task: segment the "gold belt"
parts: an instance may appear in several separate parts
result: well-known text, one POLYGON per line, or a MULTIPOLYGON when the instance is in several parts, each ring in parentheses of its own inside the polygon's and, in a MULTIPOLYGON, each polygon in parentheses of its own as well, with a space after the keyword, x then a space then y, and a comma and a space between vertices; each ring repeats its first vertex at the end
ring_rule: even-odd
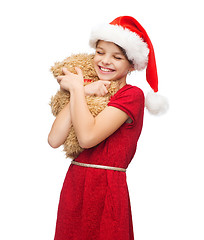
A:
POLYGON ((73 160, 72 162, 71 160, 71 164, 84 167, 96 168, 101 169, 112 170, 117 171, 126 172, 126 169, 122 168, 115 167, 105 166, 101 165, 89 164, 77 162, 73 160))

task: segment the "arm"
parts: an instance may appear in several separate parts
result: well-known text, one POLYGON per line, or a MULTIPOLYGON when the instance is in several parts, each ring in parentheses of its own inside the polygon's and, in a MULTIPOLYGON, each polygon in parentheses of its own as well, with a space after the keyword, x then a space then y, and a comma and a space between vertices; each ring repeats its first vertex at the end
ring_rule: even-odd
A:
POLYGON ((84 83, 82 71, 78 68, 76 68, 77 74, 73 74, 67 70, 63 69, 65 76, 59 76, 57 79, 61 87, 66 90, 69 90, 70 94, 70 114, 77 138, 81 147, 84 148, 88 148, 92 147, 96 145, 108 137, 118 129, 128 118, 127 114, 121 110, 113 107, 108 107, 101 112, 97 117, 93 117, 89 110, 86 102, 83 84, 84 83))
POLYGON ((50 132, 48 136, 48 142, 51 147, 56 148, 57 148, 63 144, 68 136, 71 125, 71 122, 70 107, 68 103, 60 112, 55 119, 50 132))
MULTIPOLYGON (((57 148, 62 145, 65 141, 69 133, 71 125, 71 122, 70 107, 68 103, 60 112, 55 119, 55 120, 48 136, 48 142, 51 147, 56 148, 57 148)), ((84 88, 84 92, 86 96, 91 95, 104 96, 108 91, 107 92, 107 87, 109 87, 110 83, 111 82, 105 81, 98 81, 87 85, 84 88)))
POLYGON ((118 129, 128 118, 127 114, 121 110, 113 107, 106 107, 98 116, 94 118, 90 112, 87 106, 83 90, 79 87, 78 89, 75 88, 71 93, 70 106, 70 110, 71 116, 73 120, 73 124, 79 143, 82 148, 88 148, 92 147, 96 145, 108 137, 118 129))

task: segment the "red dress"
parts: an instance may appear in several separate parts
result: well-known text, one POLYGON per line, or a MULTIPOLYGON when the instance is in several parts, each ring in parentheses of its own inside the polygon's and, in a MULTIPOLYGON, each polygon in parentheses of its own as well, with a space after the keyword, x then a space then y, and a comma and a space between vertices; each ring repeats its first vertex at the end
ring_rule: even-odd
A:
MULTIPOLYGON (((55 240, 134 240, 130 202, 126 178, 126 173, 117 171, 91 168, 83 167, 74 165, 70 165, 63 186, 60 197, 55 236, 55 240)), ((110 100, 107 106, 112 106, 118 108, 127 113, 132 120, 132 123, 124 123, 116 132, 96 146, 85 150, 74 160, 84 163, 103 165, 123 168, 127 168, 135 153, 138 139, 142 130, 144 107, 144 97, 143 93, 139 88, 127 84, 116 93, 110 100)))

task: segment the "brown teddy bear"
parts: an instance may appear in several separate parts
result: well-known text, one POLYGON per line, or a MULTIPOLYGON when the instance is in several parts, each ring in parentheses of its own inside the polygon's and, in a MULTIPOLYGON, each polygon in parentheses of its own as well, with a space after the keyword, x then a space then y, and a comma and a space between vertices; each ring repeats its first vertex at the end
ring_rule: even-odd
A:
MULTIPOLYGON (((72 55, 61 62, 56 62, 54 66, 51 67, 51 70, 55 78, 60 75, 63 75, 62 70, 63 67, 67 68, 71 73, 76 73, 75 67, 79 67, 82 70, 85 81, 85 85, 95 81, 99 80, 94 68, 93 63, 94 54, 87 54, 83 53, 85 54, 80 54, 72 55)), ((90 111, 94 117, 100 113, 107 105, 110 99, 110 97, 114 95, 119 89, 119 85, 117 81, 112 81, 109 88, 108 87, 108 92, 105 96, 101 97, 95 96, 86 96, 87 105, 90 111)), ((73 126, 71 126, 71 129, 67 138, 64 143, 64 150, 66 153, 66 157, 73 159, 77 157, 83 150, 79 145, 77 138, 75 134, 73 126)), ((69 92, 64 90, 60 89, 55 96, 52 96, 50 104, 52 112, 55 117, 64 107, 70 100, 70 96, 69 92)))

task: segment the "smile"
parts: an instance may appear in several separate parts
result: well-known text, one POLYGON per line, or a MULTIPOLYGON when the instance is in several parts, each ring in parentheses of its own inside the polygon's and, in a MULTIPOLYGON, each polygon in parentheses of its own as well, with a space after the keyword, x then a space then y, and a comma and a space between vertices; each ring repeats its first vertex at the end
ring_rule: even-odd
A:
POLYGON ((99 69, 103 72, 114 72, 115 70, 108 68, 106 68, 99 66, 99 69))

